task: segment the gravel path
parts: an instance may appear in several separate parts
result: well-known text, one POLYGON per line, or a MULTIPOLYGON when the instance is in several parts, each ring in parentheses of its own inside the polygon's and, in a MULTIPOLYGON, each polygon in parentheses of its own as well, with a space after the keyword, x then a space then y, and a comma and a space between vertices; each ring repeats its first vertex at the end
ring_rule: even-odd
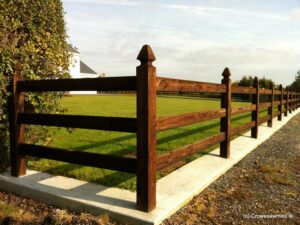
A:
MULTIPOLYGON (((212 224, 282 224, 286 225, 291 224, 300 224, 300 112, 269 139, 265 142, 197 196, 189 203, 175 214, 163 222, 163 225, 173 225, 212 224)), ((87 214, 78 214, 59 209, 45 204, 11 194, 0 192, 0 224, 100 224, 106 225, 117 224, 110 220, 108 216, 104 215, 98 217, 87 214)))
POLYGON ((279 224, 285 225, 292 224, 300 224, 300 113, 293 118, 282 128, 278 131, 269 139, 248 155, 226 173, 197 196, 188 204, 168 219, 163 222, 163 225, 192 224, 279 224))

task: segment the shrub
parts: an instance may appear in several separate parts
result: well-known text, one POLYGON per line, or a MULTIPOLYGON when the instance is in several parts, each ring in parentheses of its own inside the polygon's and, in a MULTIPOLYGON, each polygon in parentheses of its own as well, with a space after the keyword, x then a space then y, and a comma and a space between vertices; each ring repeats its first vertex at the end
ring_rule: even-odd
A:
MULTIPOLYGON (((1 83, 0 106, 0 168, 5 168, 9 165, 8 148, 9 146, 6 101, 8 94, 6 87, 13 75, 16 63, 20 62, 23 68, 21 73, 24 79, 53 79, 69 77, 68 71, 69 61, 69 54, 67 48, 67 38, 62 4, 60 0, 38 0, 34 1, 28 0, 20 0, 16 1, 6 0, 0 0, 0 73, 1 83)), ((34 93, 26 95, 25 101, 27 109, 33 112, 42 112, 51 113, 59 111, 59 101, 61 94, 57 93, 51 93, 41 94, 34 93)), ((40 127, 31 128, 26 127, 29 134, 27 138, 29 142, 35 142, 38 136, 41 141, 46 137, 47 129, 40 127)))

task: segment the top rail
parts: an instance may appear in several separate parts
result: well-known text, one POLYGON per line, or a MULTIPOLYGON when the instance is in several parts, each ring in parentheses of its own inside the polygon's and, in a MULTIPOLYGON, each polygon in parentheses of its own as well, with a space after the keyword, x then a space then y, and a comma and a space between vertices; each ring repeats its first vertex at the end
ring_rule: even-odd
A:
POLYGON ((44 80, 23 80, 17 82, 17 92, 45 92, 50 91, 48 92, 55 91, 131 91, 136 90, 136 76, 129 76, 127 77, 120 77, 98 78, 93 78, 71 79, 44 80))
POLYGON ((256 89, 251 87, 235 86, 233 84, 232 89, 232 93, 237 94, 254 94, 256 93, 256 89))
POLYGON ((226 87, 224 84, 206 83, 207 82, 192 81, 176 79, 160 77, 156 77, 156 87, 157 91, 163 91, 184 92, 206 92, 221 93, 225 93, 226 91, 226 87))

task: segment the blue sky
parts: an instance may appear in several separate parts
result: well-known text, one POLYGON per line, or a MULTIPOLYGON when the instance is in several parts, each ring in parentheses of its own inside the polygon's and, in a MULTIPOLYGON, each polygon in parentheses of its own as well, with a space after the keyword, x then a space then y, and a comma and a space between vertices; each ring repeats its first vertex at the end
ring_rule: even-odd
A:
POLYGON ((277 83, 288 84, 292 82, 296 73, 300 68, 300 0, 275 0, 271 1, 261 0, 208 0, 204 1, 160 0, 63 0, 69 38, 71 43, 79 48, 83 60, 99 73, 103 72, 110 76, 135 75, 135 67, 140 63, 135 59, 143 44, 150 44, 157 58, 154 64, 157 68, 157 75, 162 76, 213 82, 220 82, 222 70, 227 66, 231 69, 233 81, 245 75, 256 75, 271 78, 277 83))

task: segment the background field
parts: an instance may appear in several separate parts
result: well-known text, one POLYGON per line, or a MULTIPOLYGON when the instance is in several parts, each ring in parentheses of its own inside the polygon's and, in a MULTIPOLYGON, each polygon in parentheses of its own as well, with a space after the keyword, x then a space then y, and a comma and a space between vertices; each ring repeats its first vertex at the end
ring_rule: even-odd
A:
MULTIPOLYGON (((57 147, 79 151, 102 153, 124 156, 134 156, 136 153, 136 135, 129 133, 99 131, 79 129, 51 128, 49 135, 48 142, 49 146, 57 147)), ((77 165, 50 160, 42 159, 32 159, 28 162, 29 168, 55 174, 66 176, 110 186, 116 186, 131 190, 135 190, 135 175, 120 172, 77 165)), ((136 117, 136 96, 108 95, 106 96, 80 96, 64 97, 62 100, 63 107, 67 109, 67 114, 113 116, 132 117, 136 117)), ((165 131, 157 133, 157 155, 168 151, 218 133, 220 128, 219 125, 219 119, 209 121, 165 131)), ((191 97, 178 97, 166 96, 157 98, 157 117, 169 115, 175 115, 179 114, 220 108, 220 101, 216 99, 202 99, 191 97)), ((232 117, 232 124, 235 126, 251 121, 249 112, 232 117)), ((196 157, 206 154, 216 146, 212 146, 201 154, 197 154, 187 159, 189 161, 196 157)), ((156 178, 159 178, 173 169, 171 168, 158 173, 156 178)), ((243 102, 233 102, 233 107, 250 104, 243 102)), ((266 111, 262 111, 260 116, 266 115, 266 111)), ((176 166, 183 165, 183 161, 176 166)))

